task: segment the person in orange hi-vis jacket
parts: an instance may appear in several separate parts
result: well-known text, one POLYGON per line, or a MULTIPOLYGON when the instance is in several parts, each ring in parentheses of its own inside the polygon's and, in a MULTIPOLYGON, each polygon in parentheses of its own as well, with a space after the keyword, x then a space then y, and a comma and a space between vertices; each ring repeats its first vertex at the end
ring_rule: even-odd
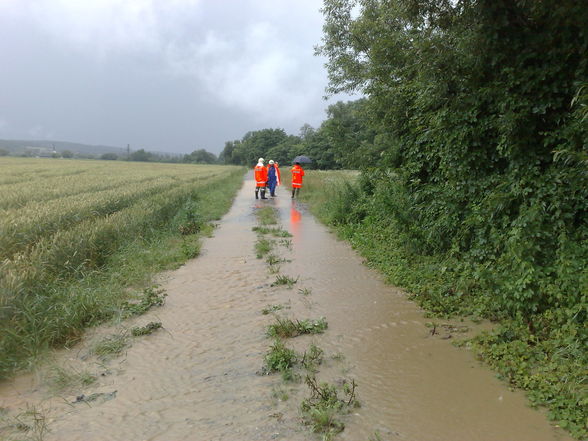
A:
POLYGON ((276 161, 274 165, 275 165, 276 170, 277 174, 277 185, 280 186, 281 184, 281 175, 279 167, 279 163, 276 161))
POLYGON ((261 191, 261 199, 267 199, 265 196, 267 179, 268 175, 267 169, 264 165, 264 159, 259 157, 258 163, 254 169, 254 176, 256 183, 255 194, 255 198, 259 200, 259 194, 261 191))
POLYGON ((299 162, 296 162, 294 166, 293 166, 291 170, 292 176, 292 198, 298 195, 299 191, 302 186, 304 171, 299 162))

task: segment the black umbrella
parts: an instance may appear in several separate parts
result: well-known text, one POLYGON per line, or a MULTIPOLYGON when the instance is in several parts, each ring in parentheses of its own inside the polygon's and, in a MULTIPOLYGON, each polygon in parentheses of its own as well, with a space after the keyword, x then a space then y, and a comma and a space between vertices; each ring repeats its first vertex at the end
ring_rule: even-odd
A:
POLYGON ((301 155, 295 157, 292 162, 294 163, 298 162, 299 163, 305 163, 309 164, 313 162, 312 161, 309 157, 301 155))

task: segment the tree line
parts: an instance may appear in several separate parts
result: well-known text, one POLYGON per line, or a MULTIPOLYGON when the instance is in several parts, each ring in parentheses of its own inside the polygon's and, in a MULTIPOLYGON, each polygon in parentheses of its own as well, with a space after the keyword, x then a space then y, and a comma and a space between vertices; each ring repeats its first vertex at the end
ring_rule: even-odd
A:
POLYGON ((223 150, 219 156, 219 161, 224 164, 247 165, 255 164, 260 156, 285 164, 290 164, 293 158, 298 155, 305 155, 311 157, 313 161, 312 168, 326 169, 357 168, 364 159, 362 156, 365 146, 373 143, 374 133, 367 123, 367 117, 365 109, 366 102, 363 98, 355 101, 341 102, 331 105, 326 109, 327 117, 318 128, 314 128, 308 124, 304 124, 301 128, 298 135, 289 135, 282 129, 266 129, 248 132, 239 140, 227 141, 223 150))

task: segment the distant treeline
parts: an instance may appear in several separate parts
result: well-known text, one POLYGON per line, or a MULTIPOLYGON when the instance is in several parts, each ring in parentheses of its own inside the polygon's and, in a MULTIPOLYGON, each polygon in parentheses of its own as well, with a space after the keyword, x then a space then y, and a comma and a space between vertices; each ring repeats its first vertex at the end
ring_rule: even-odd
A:
MULTIPOLYGON (((85 146, 86 148, 82 151, 75 150, 44 147, 22 147, 16 148, 4 147, 0 147, 0 156, 40 157, 51 158, 63 158, 113 160, 148 162, 182 163, 218 164, 218 158, 214 154, 202 149, 196 150, 189 154, 181 155, 147 151, 143 149, 127 152, 123 151, 119 152, 93 153, 87 149, 93 146, 85 146)), ((101 150, 98 145, 97 150, 101 150)))
POLYGON ((325 169, 358 168, 363 162, 376 159, 372 157, 366 157, 374 141, 375 132, 371 129, 367 121, 366 102, 363 98, 345 103, 341 102, 331 105, 327 109, 327 119, 316 129, 307 124, 303 125, 298 135, 289 135, 282 129, 266 129, 248 132, 241 140, 227 141, 223 150, 219 156, 219 161, 224 164, 245 165, 255 164, 258 158, 272 159, 280 163, 289 164, 296 155, 306 155, 313 159, 312 168, 325 169))

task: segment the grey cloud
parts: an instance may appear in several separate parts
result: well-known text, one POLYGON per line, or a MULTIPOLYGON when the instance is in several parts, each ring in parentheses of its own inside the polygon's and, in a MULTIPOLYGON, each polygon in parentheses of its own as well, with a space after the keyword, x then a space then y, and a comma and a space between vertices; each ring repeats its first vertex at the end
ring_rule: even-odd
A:
POLYGON ((313 46, 320 41, 322 21, 318 1, 220 0, 5 0, 0 2, 0 26, 6 38, 0 39, 0 50, 10 62, 0 72, 0 83, 10 86, 0 90, 0 133, 2 137, 53 136, 66 140, 100 144, 123 145, 127 143, 156 150, 186 152, 196 148, 204 148, 218 153, 226 140, 241 138, 245 131, 269 127, 282 127, 294 134, 303 123, 320 124, 327 104, 322 100, 326 79, 322 60, 312 56, 313 46))

